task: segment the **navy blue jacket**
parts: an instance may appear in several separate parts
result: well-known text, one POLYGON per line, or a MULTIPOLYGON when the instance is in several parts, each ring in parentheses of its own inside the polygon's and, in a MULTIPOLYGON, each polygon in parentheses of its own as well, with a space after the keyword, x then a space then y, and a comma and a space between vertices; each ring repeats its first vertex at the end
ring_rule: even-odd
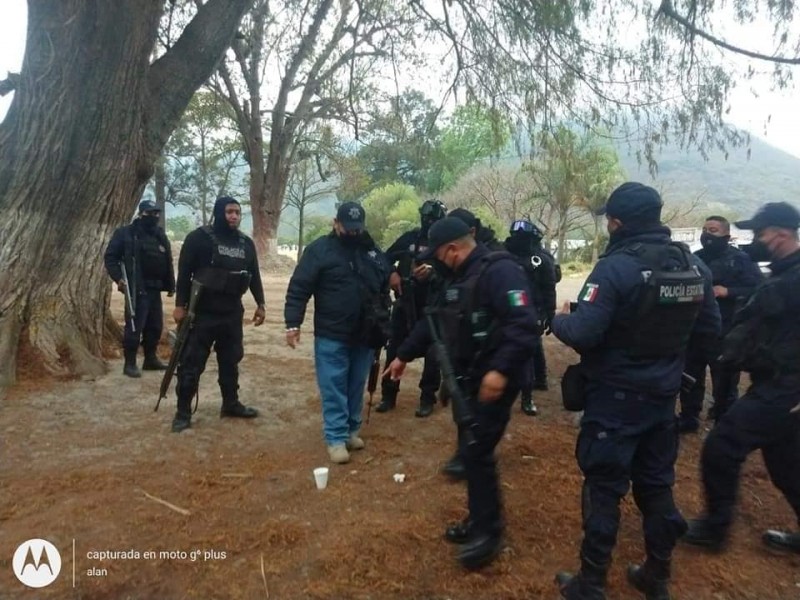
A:
MULTIPOLYGON (((520 385, 525 375, 525 366, 529 361, 538 338, 537 315, 530 301, 530 293, 526 275, 520 266, 513 259, 493 261, 486 269, 477 284, 476 290, 477 300, 474 310, 482 309, 486 311, 490 321, 498 320, 495 347, 477 367, 478 373, 457 373, 478 380, 488 371, 496 370, 507 376, 512 384, 520 385), (513 305, 514 291, 523 291, 526 295, 527 305, 513 305)), ((406 362, 425 355, 432 342, 427 322, 423 319, 419 321, 408 337, 397 350, 397 357, 406 362)), ((484 245, 478 244, 457 271, 450 283, 457 284, 467 279, 482 267, 481 259, 491 252, 484 245)), ((443 303, 447 293, 445 288, 437 299, 437 303, 443 303)), ((459 364, 454 364, 455 369, 459 372, 459 364)))
MULTIPOLYGON (((589 380, 613 387, 661 397, 675 397, 679 392, 684 364, 684 353, 672 357, 653 359, 632 358, 622 349, 608 347, 607 334, 621 323, 627 323, 635 313, 643 286, 642 272, 646 265, 634 255, 620 251, 636 243, 669 242, 669 228, 661 227, 649 232, 629 235, 608 246, 585 283, 595 286, 591 294, 582 294, 575 312, 568 315, 556 315, 551 324, 551 330, 559 339, 580 353, 582 366, 589 380)), ((720 333, 720 313, 714 298, 710 278, 704 277, 704 303, 695 324, 695 331, 700 329, 720 333)), ((698 266, 702 263, 694 257, 698 266)))
POLYGON ((728 246, 722 253, 711 253, 706 249, 701 249, 694 253, 710 268, 713 279, 713 285, 725 286, 728 290, 728 296, 717 298, 722 318, 722 334, 726 333, 730 328, 735 311, 745 303, 762 279, 762 275, 758 266, 746 253, 732 246, 728 246))
POLYGON ((163 230, 159 227, 152 231, 148 231, 141 226, 141 221, 137 218, 133 223, 116 229, 104 253, 104 262, 108 275, 113 281, 118 282, 122 279, 122 273, 121 264, 124 262, 131 287, 137 294, 146 292, 148 288, 161 291, 174 292, 176 287, 175 276, 170 243, 163 230), (158 282, 153 280, 147 273, 143 273, 141 253, 142 239, 145 235, 155 237, 160 247, 164 249, 164 259, 167 265, 167 274, 158 282))
POLYGON ((345 246, 333 232, 314 241, 305 249, 289 283, 286 295, 284 314, 286 328, 299 327, 303 324, 307 303, 314 296, 314 335, 348 343, 364 342, 357 337, 362 323, 364 299, 360 281, 364 284, 371 295, 388 294, 388 280, 391 268, 385 255, 370 239, 355 247, 345 246))

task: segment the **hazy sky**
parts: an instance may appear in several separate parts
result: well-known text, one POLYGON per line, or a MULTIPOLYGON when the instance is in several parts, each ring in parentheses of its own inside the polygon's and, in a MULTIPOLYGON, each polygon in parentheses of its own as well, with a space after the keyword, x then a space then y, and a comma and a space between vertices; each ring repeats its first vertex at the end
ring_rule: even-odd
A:
MULTIPOLYGON (((765 77, 740 84, 731 97, 732 108, 727 120, 791 154, 800 157, 800 112, 796 93, 792 90, 772 93, 768 79, 765 77), (750 89, 756 89, 759 98, 753 96, 750 89), (765 130, 764 124, 769 117, 771 119, 765 130)), ((0 78, 6 78, 6 71, 19 72, 23 56, 26 33, 27 6, 25 0, 0 0, 2 4, 2 18, 0 18, 0 78)), ((0 97, 0 121, 5 115, 10 103, 11 95, 0 97)), ((754 26, 750 26, 744 44, 753 39, 754 26)), ((756 37, 768 38, 769 30, 765 27, 760 30, 766 35, 756 37)), ((759 68, 768 69, 768 65, 760 62, 759 68)))

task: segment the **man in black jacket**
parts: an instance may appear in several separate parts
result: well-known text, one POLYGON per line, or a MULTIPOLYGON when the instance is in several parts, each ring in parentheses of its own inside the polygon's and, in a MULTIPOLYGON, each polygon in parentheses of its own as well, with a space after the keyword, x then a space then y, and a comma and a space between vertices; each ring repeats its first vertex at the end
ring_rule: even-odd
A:
POLYGON ((205 368, 212 346, 216 352, 218 367, 218 381, 222 398, 221 417, 252 418, 258 416, 258 410, 241 404, 238 393, 238 365, 243 357, 243 313, 242 296, 249 289, 258 305, 253 320, 257 327, 265 320, 265 302, 255 246, 252 239, 240 232, 241 208, 237 200, 227 196, 218 198, 214 207, 212 225, 198 228, 186 237, 179 258, 176 303, 173 315, 178 324, 185 318, 193 280, 197 280, 203 286, 196 306, 194 323, 181 356, 177 376, 177 411, 172 424, 172 431, 178 433, 191 426, 191 401, 197 391, 200 377, 205 368))
POLYGON ((134 319, 126 312, 123 345, 125 361, 123 373, 130 377, 140 377, 141 373, 136 364, 136 356, 140 342, 144 350, 144 360, 142 368, 146 370, 163 370, 167 366, 157 358, 156 351, 163 327, 163 312, 161 292, 166 291, 170 297, 175 293, 175 279, 170 244, 163 230, 158 226, 160 210, 153 200, 142 200, 139 205, 139 214, 132 224, 118 228, 114 233, 104 255, 105 268, 121 293, 125 291, 122 269, 123 264, 127 275, 130 295, 134 310, 134 319))
MULTIPOLYGON (((555 314, 556 306, 556 280, 555 263, 551 254, 541 247, 542 233, 532 222, 522 219, 513 222, 510 228, 510 235, 505 242, 506 249, 515 256, 527 275, 532 295, 532 303, 538 315, 540 333, 545 331, 555 314)), ((538 411, 533 399, 532 389, 547 390, 546 363, 540 334, 537 338, 536 347, 531 358, 528 376, 522 386, 521 395, 521 407, 524 413, 534 417, 538 411)))
POLYGON ((365 386, 375 351, 385 343, 388 330, 388 290, 390 266, 384 254, 374 243, 365 229, 365 211, 359 204, 348 202, 340 205, 331 233, 312 242, 305 250, 289 282, 284 312, 287 344, 293 349, 298 343, 308 301, 314 296, 314 345, 316 374, 322 403, 324 434, 331 462, 343 464, 350 460, 349 450, 362 450, 366 445, 359 435, 365 386))
POLYGON ((717 361, 721 348, 721 340, 730 330, 735 310, 743 305, 762 278, 759 268, 744 252, 730 245, 730 224, 724 217, 712 216, 706 219, 701 237, 702 248, 695 253, 711 270, 713 281, 713 290, 722 318, 722 328, 720 336, 703 342, 701 338, 695 338, 688 348, 685 371, 697 381, 690 390, 681 392, 681 411, 679 429, 683 434, 698 431, 705 392, 706 367, 710 365, 714 406, 711 412, 715 421, 719 420, 729 407, 738 397, 739 372, 717 361))
MULTIPOLYGON (((427 249, 429 228, 446 215, 445 204, 435 200, 426 200, 420 208, 421 226, 402 234, 386 251, 387 259, 396 266, 390 276, 390 285, 397 297, 391 316, 391 335, 386 347, 386 366, 395 358, 397 349, 405 339, 418 320, 424 318, 423 311, 430 293, 432 274, 430 265, 417 263, 418 256, 427 249)), ((426 417, 432 414, 441 380, 438 361, 432 348, 425 357, 422 375, 419 384, 420 392, 419 405, 415 412, 416 417, 426 417)), ((382 398, 376 412, 385 412, 394 409, 400 383, 385 376, 381 382, 382 398)))

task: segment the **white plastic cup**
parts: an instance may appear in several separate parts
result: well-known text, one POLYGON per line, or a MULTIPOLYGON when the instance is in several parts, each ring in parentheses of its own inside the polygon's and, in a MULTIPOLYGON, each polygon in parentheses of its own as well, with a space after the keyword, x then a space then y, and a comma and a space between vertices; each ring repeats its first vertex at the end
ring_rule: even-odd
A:
POLYGON ((317 489, 321 490, 326 488, 328 480, 329 468, 327 467, 314 468, 313 472, 316 484, 317 489))

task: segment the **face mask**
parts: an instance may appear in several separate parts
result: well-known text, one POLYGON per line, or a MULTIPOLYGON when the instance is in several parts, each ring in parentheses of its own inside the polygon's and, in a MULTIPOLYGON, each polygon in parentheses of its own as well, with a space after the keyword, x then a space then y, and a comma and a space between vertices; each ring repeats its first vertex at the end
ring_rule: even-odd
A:
POLYGON ((149 230, 155 229, 158 225, 159 221, 159 216, 155 215, 142 215, 140 218, 142 225, 144 229, 149 230))
POLYGON ((522 234, 513 234, 506 240, 505 245, 509 252, 519 256, 526 256, 530 254, 532 249, 532 241, 529 236, 522 234))
POLYGON ((771 261, 776 255, 774 251, 776 247, 777 237, 778 236, 774 235, 770 238, 765 240, 765 237, 759 236, 753 243, 753 247, 756 251, 756 255, 764 258, 768 257, 771 261))
POLYGON ((705 232, 701 234, 700 241, 703 248, 713 253, 720 253, 726 249, 729 244, 730 236, 716 236, 709 233, 705 232))
POLYGON ((345 246, 350 247, 358 246, 361 242, 362 238, 362 232, 354 235, 344 232, 340 232, 338 235, 340 240, 345 246))

